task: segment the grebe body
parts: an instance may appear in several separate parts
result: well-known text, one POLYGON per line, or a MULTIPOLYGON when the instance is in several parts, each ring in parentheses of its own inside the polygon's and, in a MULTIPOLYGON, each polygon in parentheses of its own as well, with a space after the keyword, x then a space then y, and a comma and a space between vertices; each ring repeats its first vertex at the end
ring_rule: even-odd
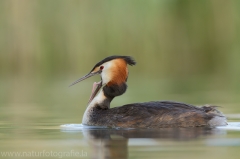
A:
POLYGON ((134 103, 112 108, 110 108, 110 104, 114 97, 122 95, 127 89, 127 83, 128 73, 127 64, 132 65, 136 64, 132 57, 128 56, 110 56, 96 64, 88 74, 71 84, 70 86, 99 73, 101 77, 101 81, 93 84, 92 94, 91 94, 87 108, 83 116, 82 123, 86 125, 128 128, 159 128, 182 127, 211 127, 227 125, 226 117, 214 106, 206 106, 198 107, 191 105, 177 102, 165 101, 156 101, 140 103, 134 103))

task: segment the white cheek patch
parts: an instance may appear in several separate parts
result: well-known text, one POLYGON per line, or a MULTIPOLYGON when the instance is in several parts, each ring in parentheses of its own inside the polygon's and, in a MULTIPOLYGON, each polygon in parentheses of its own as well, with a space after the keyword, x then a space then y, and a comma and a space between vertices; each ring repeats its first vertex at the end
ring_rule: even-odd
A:
POLYGON ((111 68, 113 68, 113 64, 110 60, 110 62, 105 62, 107 63, 103 64, 104 68, 101 74, 103 84, 107 84, 106 83, 110 82, 111 78, 112 78, 111 75, 111 68))

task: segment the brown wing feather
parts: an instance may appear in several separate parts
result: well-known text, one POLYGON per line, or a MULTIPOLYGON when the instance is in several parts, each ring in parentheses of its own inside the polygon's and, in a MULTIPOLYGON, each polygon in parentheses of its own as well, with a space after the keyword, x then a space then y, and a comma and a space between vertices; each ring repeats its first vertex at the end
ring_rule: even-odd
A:
POLYGON ((175 127, 189 127, 204 126, 208 126, 208 121, 212 119, 214 116, 219 115, 217 110, 213 107, 209 107, 205 106, 201 107, 197 107, 190 105, 182 103, 173 102, 167 101, 161 102, 154 102, 138 103, 130 104, 105 110, 98 107, 94 108, 92 119, 91 123, 94 123, 94 125, 98 125, 114 127, 119 127, 132 128, 130 127, 139 128, 145 128, 147 127, 152 128, 175 127))

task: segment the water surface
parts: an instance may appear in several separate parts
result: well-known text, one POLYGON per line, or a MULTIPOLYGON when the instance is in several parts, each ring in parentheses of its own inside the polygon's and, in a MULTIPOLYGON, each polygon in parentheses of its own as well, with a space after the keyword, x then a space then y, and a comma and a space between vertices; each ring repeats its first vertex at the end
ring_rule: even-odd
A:
MULTIPOLYGON (((122 129, 84 128, 80 125, 81 121, 91 89, 92 81, 88 82, 72 88, 63 87, 63 83, 46 84, 41 88, 29 82, 23 83, 16 82, 16 85, 12 85, 11 89, 6 89, 0 90, 3 98, 0 102, 0 158, 42 158, 46 159, 57 158, 131 158, 129 159, 162 158, 166 159, 175 158, 181 159, 192 158, 196 159, 209 158, 214 158, 223 159, 228 158, 235 159, 239 158, 240 139, 239 122, 240 124, 239 104, 228 102, 218 102, 221 96, 209 98, 204 98, 203 94, 216 94, 207 92, 197 93, 182 93, 178 95, 164 92, 160 89, 155 89, 157 82, 146 85, 142 84, 141 90, 149 90, 147 94, 140 91, 133 91, 139 89, 139 83, 133 83, 129 84, 129 89, 126 94, 113 100, 112 106, 115 106, 138 101, 163 100, 172 100, 199 105, 202 103, 213 103, 217 105, 222 105, 219 109, 227 115, 230 126, 211 129, 207 128, 143 129, 122 129), (71 123, 77 123, 77 125, 66 125, 71 123), (65 125, 65 128, 60 126, 65 125), (29 85, 33 87, 26 87, 29 85)), ((224 92, 224 100, 231 99, 230 93, 224 92)))

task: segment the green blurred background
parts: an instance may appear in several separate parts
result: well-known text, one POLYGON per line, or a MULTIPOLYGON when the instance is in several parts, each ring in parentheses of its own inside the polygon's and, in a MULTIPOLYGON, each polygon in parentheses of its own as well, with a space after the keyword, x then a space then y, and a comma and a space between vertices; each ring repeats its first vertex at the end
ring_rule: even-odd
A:
POLYGON ((63 123, 70 122, 80 122, 90 94, 92 82, 100 80, 98 76, 68 88, 69 84, 90 71, 95 64, 107 56, 114 55, 126 55, 133 56, 137 62, 136 66, 130 67, 129 88, 125 95, 117 98, 113 101, 113 106, 132 102, 156 100, 173 100, 199 105, 209 103, 223 106, 222 111, 226 113, 239 113, 240 91, 240 0, 84 0, 0 0, 0 111, 2 120, 15 122, 48 121, 63 123))

